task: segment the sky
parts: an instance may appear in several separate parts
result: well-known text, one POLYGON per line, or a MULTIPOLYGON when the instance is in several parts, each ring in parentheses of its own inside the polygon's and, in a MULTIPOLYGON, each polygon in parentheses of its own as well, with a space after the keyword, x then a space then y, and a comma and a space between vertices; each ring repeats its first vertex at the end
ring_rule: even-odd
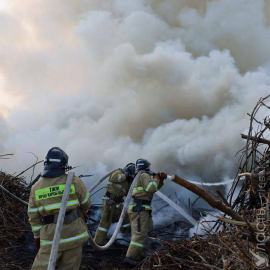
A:
MULTIPOLYGON (((70 165, 84 165, 76 170, 77 174, 95 173, 95 176, 85 181, 88 187, 107 172, 135 161, 139 158, 146 158, 151 162, 153 171, 164 171, 171 175, 176 174, 193 181, 212 182, 222 181, 234 178, 238 167, 238 159, 234 154, 246 144, 239 135, 248 131, 249 115, 260 97, 268 96, 270 87, 270 1, 232 0, 197 1, 193 0, 106 0, 61 0, 55 1, 25 0, 23 4, 18 0, 0 1, 0 154, 15 153, 11 160, 0 160, 0 168, 10 173, 19 172, 36 162, 32 151, 41 161, 52 146, 62 147, 70 157, 70 165)), ((175 187, 174 183, 168 183, 163 192, 170 194, 175 187)), ((263 119, 267 115, 265 110, 261 110, 259 118, 263 119)), ((36 169, 36 173, 42 171, 42 165, 36 169)), ((179 193, 185 196, 185 191, 180 189, 179 193)))

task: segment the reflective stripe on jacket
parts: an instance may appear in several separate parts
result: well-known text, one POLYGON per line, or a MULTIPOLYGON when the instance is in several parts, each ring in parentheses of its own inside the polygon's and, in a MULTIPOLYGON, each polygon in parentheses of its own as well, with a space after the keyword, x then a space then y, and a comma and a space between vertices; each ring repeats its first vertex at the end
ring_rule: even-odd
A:
MULTIPOLYGON (((142 173, 137 182, 133 190, 132 194, 132 198, 134 198, 144 200, 151 201, 153 197, 153 194, 160 189, 163 185, 158 176, 159 175, 154 176, 153 181, 148 173, 142 173)), ((145 206, 145 210, 150 210, 152 209, 150 205, 143 205, 144 208, 145 206)), ((130 210, 132 209, 134 205, 137 205, 133 202, 131 202, 129 209, 130 210)))
MULTIPOLYGON (((63 193, 65 188, 65 184, 67 179, 67 175, 63 175, 56 178, 42 178, 32 187, 29 199, 28 213, 29 219, 35 237, 41 237, 41 245, 48 247, 48 251, 51 247, 51 243, 53 240, 56 224, 51 224, 43 225, 43 217, 54 214, 59 213, 63 193)), ((84 242, 88 237, 87 229, 84 221, 80 218, 79 218, 69 224, 64 224, 61 236, 59 251, 74 248, 84 242)), ((74 177, 70 191, 66 211, 70 211, 79 207, 83 212, 87 212, 91 203, 91 197, 82 180, 78 177, 74 177)))

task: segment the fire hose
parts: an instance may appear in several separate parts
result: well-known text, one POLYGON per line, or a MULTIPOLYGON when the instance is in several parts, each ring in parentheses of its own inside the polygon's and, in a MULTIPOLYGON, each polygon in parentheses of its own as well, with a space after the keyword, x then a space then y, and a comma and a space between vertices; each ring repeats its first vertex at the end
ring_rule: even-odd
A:
POLYGON ((110 172, 103 177, 97 182, 88 190, 90 194, 99 184, 100 184, 108 177, 114 173, 116 171, 120 169, 119 167, 118 169, 116 169, 110 172))
MULTIPOLYGON (((126 197, 122 211, 118 222, 113 234, 111 238, 107 244, 103 246, 100 246, 95 242, 90 233, 89 232, 89 236, 88 240, 91 245, 95 250, 102 251, 107 250, 114 242, 118 234, 123 222, 130 200, 132 192, 138 180, 138 179, 142 172, 139 172, 136 176, 130 188, 127 196, 126 197)), ((158 190, 155 194, 165 201, 183 216, 195 227, 197 223, 196 220, 192 217, 178 205, 171 200, 169 198, 159 191, 158 190)), ((112 174, 119 169, 116 169, 106 175, 102 178, 89 189, 89 192, 91 192, 108 177, 112 174)), ((224 185, 232 182, 230 181, 232 180, 222 183, 205 183, 202 185, 224 185)), ((167 175, 167 179, 171 179, 171 176, 167 175)), ((201 184, 197 182, 193 182, 193 183, 197 184, 201 184)))
MULTIPOLYGON (((142 172, 140 171, 136 176, 130 188, 127 196, 126 197, 123 207, 120 217, 114 232, 111 238, 107 244, 103 246, 99 246, 94 240, 90 233, 88 240, 91 245, 95 250, 102 251, 106 250, 113 244, 122 225, 123 221, 125 215, 130 201, 131 195, 135 185, 137 182, 142 172)), ((106 179, 104 176, 102 179, 98 181, 99 184, 96 183, 96 184, 89 189, 89 190, 93 191, 100 183, 106 179)), ((108 174, 108 176, 112 174, 115 170, 108 174)))
MULTIPOLYGON (((132 192, 142 172, 141 170, 136 176, 130 188, 127 196, 126 197, 122 211, 118 222, 114 232, 111 238, 107 244, 103 246, 98 246, 100 245, 96 244, 94 240, 90 234, 88 241, 95 250, 102 251, 107 250, 113 243, 114 242, 121 227, 126 213, 127 208, 129 204, 132 192)), ((154 194, 156 194, 170 205, 189 221, 194 227, 197 223, 195 219, 194 219, 179 206, 163 194, 158 191, 154 194)), ((109 176, 114 172, 117 170, 115 170, 105 176, 90 188, 89 191, 92 191, 100 184, 109 176)), ((167 179, 171 179, 171 176, 167 176, 167 179)))
MULTIPOLYGON (((136 176, 130 188, 127 196, 126 197, 120 217, 114 232, 111 238, 107 244, 103 246, 98 246, 100 245, 96 244, 90 233, 89 234, 89 238, 88 240, 92 247, 96 250, 100 251, 104 251, 106 250, 112 245, 116 238, 122 225, 128 206, 130 202, 132 192, 142 172, 139 172, 136 176)), ((195 226, 197 223, 195 219, 194 219, 179 206, 158 190, 155 194, 165 201, 183 216, 193 225, 195 226)), ((119 169, 115 169, 103 177, 97 182, 89 189, 89 192, 91 192, 99 185, 108 177, 116 171, 119 169)), ((28 203, 20 199, 13 194, 8 191, 2 186, 0 184, 0 189, 7 194, 26 206, 28 206, 28 203)), ((225 185, 231 182, 231 180, 221 183, 202 183, 202 185, 214 186, 217 185, 225 185)), ((195 184, 201 184, 198 182, 191 182, 195 184)), ((168 174, 167 179, 171 179, 171 175, 170 177, 168 174)))
MULTIPOLYGON (((96 244, 90 233, 89 232, 89 236, 88 240, 92 247, 96 250, 100 251, 104 251, 106 250, 113 244, 122 225, 125 214, 128 207, 132 192, 134 188, 134 187, 138 180, 142 172, 139 172, 136 176, 129 190, 128 194, 124 203, 123 210, 122 210, 120 218, 113 234, 111 238, 107 244, 103 246, 98 246, 100 245, 96 244)), ((26 206, 28 206, 28 203, 20 199, 16 196, 8 191, 2 186, 0 184, 0 189, 7 194, 26 206)), ((116 169, 106 175, 102 178, 88 190, 90 191, 88 192, 92 191, 108 177, 114 172, 119 169, 116 169)))

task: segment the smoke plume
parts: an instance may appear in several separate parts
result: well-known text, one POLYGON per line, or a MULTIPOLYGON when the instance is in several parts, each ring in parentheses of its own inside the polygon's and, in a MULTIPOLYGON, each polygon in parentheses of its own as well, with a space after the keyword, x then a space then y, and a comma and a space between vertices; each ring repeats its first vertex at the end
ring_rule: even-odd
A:
POLYGON ((92 0, 26 1, 12 0, 0 8, 0 153, 16 153, 12 161, 1 161, 0 167, 10 172, 19 171, 34 163, 35 159, 29 152, 34 152, 41 160, 52 146, 60 146, 70 155, 70 165, 85 165, 78 169, 78 173, 95 173, 95 177, 89 179, 88 186, 106 172, 143 157, 151 161, 153 171, 164 171, 171 175, 175 173, 194 181, 215 182, 233 178, 237 170, 237 159, 234 154, 244 145, 239 133, 246 132, 249 122, 247 113, 251 111, 260 97, 268 95, 270 87, 269 67, 270 59, 270 6, 268 1, 232 0, 195 1, 179 0, 114 0, 110 1, 92 0))

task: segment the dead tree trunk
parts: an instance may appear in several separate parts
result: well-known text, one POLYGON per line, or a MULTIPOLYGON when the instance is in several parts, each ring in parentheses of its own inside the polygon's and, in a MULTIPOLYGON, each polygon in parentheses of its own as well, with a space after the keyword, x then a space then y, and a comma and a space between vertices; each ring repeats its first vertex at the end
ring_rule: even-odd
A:
POLYGON ((211 206, 214 208, 219 210, 228 215, 234 219, 238 221, 243 221, 244 223, 244 219, 236 212, 230 207, 229 207, 224 204, 220 200, 216 200, 211 194, 200 188, 196 185, 182 178, 177 175, 173 175, 171 181, 172 181, 182 186, 201 197, 203 199, 211 206))

